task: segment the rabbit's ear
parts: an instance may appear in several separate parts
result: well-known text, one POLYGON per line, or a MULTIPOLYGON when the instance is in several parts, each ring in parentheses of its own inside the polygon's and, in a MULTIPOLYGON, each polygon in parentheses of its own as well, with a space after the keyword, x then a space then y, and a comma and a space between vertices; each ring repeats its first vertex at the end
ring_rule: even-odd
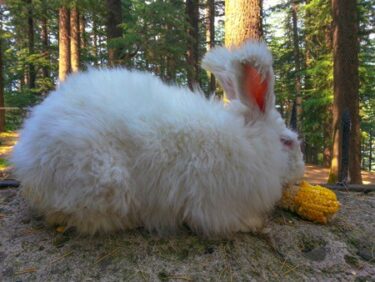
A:
POLYGON ((216 78, 226 93, 229 100, 237 98, 235 87, 234 81, 235 83, 235 75, 229 66, 231 62, 231 57, 232 55, 229 50, 223 47, 216 47, 205 54, 205 55, 202 61, 202 67, 208 71, 214 74, 216 78))
POLYGON ((272 57, 265 44, 261 42, 254 42, 248 41, 239 48, 229 50, 222 47, 216 48, 206 54, 202 62, 202 66, 213 73, 217 78, 227 94, 228 99, 239 99, 249 108, 252 113, 257 112, 264 113, 273 107, 275 98, 273 93, 274 81, 272 66, 272 57))
POLYGON ((250 108, 251 111, 259 111, 262 113, 268 112, 273 107, 275 102, 274 91, 274 78, 272 66, 272 56, 263 42, 252 42, 247 42, 239 48, 232 51, 232 57, 230 66, 236 74, 236 93, 239 99, 250 108))

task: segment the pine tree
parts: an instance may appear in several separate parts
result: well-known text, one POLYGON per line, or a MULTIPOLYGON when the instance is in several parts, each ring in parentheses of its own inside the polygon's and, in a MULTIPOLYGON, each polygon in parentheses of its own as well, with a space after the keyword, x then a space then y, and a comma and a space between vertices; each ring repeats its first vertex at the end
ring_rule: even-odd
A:
POLYGON ((70 62, 70 16, 69 9, 63 6, 59 8, 59 79, 61 82, 65 80, 71 69, 70 62))
POLYGON ((85 50, 87 45, 86 30, 85 32, 86 23, 85 16, 81 13, 79 16, 79 25, 80 43, 80 48, 81 50, 85 50))
POLYGON ((70 15, 70 57, 71 71, 76 73, 79 69, 80 61, 80 35, 79 18, 79 14, 78 10, 77 5, 73 5, 75 6, 71 8, 70 15))
POLYGON ((5 112, 3 108, 4 108, 4 81, 3 62, 3 48, 2 44, 3 40, 3 36, 2 15, 3 13, 1 5, 0 8, 0 109, 0 132, 6 131, 5 130, 5 112))
POLYGON ((41 35, 42 47, 43 57, 44 55, 45 59, 47 62, 43 67, 43 76, 46 80, 50 78, 50 70, 49 63, 50 59, 49 48, 49 43, 48 26, 47 5, 46 0, 42 0, 42 7, 41 28, 41 35))
MULTIPOLYGON (((215 1, 213 0, 207 0, 206 5, 206 52, 215 46, 215 1)), ((213 74, 209 74, 209 88, 208 92, 211 93, 215 91, 216 87, 216 83, 215 78, 213 74)))
POLYGON ((120 26, 122 22, 122 6, 120 0, 107 0, 107 37, 108 51, 108 55, 109 65, 114 66, 120 64, 121 56, 121 48, 119 48, 117 40, 122 37, 122 30, 120 26))
POLYGON ((199 19, 199 0, 186 0, 186 13, 188 21, 188 36, 189 34, 188 43, 187 58, 187 62, 190 66, 187 77, 188 79, 188 84, 191 89, 193 89, 199 80, 199 29, 198 25, 199 19))
POLYGON ((344 112, 348 111, 350 115, 351 128, 350 132, 349 173, 351 183, 361 184, 362 180, 361 176, 360 137, 359 108, 359 91, 358 64, 358 32, 357 5, 355 0, 332 0, 333 28, 333 32, 334 36, 333 41, 334 63, 334 92, 333 115, 333 155, 330 174, 330 181, 336 181, 342 168, 340 163, 345 153, 341 151, 343 140, 341 128, 341 123, 344 112))
POLYGON ((300 121, 301 123, 301 110, 302 98, 301 93, 302 89, 301 72, 300 49, 299 39, 298 26, 298 5, 297 1, 293 0, 292 5, 291 11, 292 17, 292 22, 293 44, 293 51, 295 66, 295 79, 294 77, 295 85, 295 96, 294 98, 292 112, 290 125, 293 130, 301 129, 300 121))
MULTIPOLYGON (((27 13, 28 33, 28 46, 29 56, 30 56, 34 54, 34 27, 33 8, 33 4, 32 0, 25 0, 25 2, 27 9, 27 13)), ((34 62, 29 62, 28 67, 28 78, 27 76, 28 85, 29 89, 34 89, 36 85, 35 83, 36 81, 36 74, 35 69, 34 62)))

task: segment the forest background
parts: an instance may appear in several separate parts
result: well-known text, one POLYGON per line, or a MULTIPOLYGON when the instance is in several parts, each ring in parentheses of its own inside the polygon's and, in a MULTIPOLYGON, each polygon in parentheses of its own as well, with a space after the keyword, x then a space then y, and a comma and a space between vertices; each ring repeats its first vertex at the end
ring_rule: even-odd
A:
MULTIPOLYGON (((225 32, 232 33, 224 23, 231 1, 199 0, 151 0, 147 1, 127 0, 108 0, 58 1, 36 0, 9 0, 0 2, 0 131, 11 131, 19 129, 30 108, 39 103, 71 73, 91 67, 120 66, 152 72, 166 82, 191 87, 198 85, 206 95, 224 95, 213 76, 200 68, 200 61, 204 53, 215 46, 224 44, 225 32)), ((302 139, 306 163, 331 166, 333 157, 335 97, 334 93, 335 27, 334 17, 336 6, 328 0, 301 0, 262 1, 249 0, 247 5, 260 7, 260 37, 267 42, 273 54, 276 83, 277 108, 290 126, 298 131, 302 139)), ((360 146, 349 148, 359 157, 361 169, 374 171, 375 114, 375 0, 352 1, 356 17, 342 20, 354 23, 356 28, 355 33, 345 35, 356 38, 357 46, 352 46, 358 61, 355 66, 358 71, 358 106, 353 102, 354 112, 358 111, 360 146)), ((350 72, 341 79, 342 83, 355 80, 350 72)), ((247 12, 230 10, 232 14, 247 12)))

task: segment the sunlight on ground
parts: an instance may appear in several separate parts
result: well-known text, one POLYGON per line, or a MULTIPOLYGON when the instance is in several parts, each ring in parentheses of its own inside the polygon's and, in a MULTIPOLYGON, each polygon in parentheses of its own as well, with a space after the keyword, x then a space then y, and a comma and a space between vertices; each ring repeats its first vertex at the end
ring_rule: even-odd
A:
MULTIPOLYGON (((322 167, 313 165, 306 165, 305 173, 304 178, 307 181, 311 183, 317 184, 321 184, 326 183, 328 178, 329 172, 329 168, 322 167)), ((373 172, 362 171, 362 176, 363 184, 375 184, 375 173, 373 172)))
POLYGON ((14 138, 18 137, 18 132, 14 131, 7 131, 9 132, 4 132, 0 133, 0 139, 3 138, 14 138))
POLYGON ((0 158, 2 158, 8 154, 12 150, 13 146, 17 143, 18 133, 19 132, 4 132, 0 133, 0 158))
POLYGON ((3 146, 2 144, 0 147, 0 155, 5 155, 9 153, 10 153, 11 149, 12 151, 13 145, 3 146))
POLYGON ((4 132, 0 133, 0 179, 4 179, 9 177, 9 171, 10 165, 7 159, 14 145, 16 144, 18 136, 18 132, 4 132))

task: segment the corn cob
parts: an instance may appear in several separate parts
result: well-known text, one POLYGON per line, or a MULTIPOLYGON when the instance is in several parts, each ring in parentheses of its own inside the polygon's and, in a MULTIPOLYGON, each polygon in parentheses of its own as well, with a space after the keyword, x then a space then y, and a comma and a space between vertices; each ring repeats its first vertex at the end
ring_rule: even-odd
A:
POLYGON ((279 205, 283 208, 289 210, 310 221, 326 224, 339 209, 340 203, 337 201, 336 194, 332 191, 324 187, 318 185, 314 186, 303 180, 299 186, 292 186, 285 188, 279 205))

